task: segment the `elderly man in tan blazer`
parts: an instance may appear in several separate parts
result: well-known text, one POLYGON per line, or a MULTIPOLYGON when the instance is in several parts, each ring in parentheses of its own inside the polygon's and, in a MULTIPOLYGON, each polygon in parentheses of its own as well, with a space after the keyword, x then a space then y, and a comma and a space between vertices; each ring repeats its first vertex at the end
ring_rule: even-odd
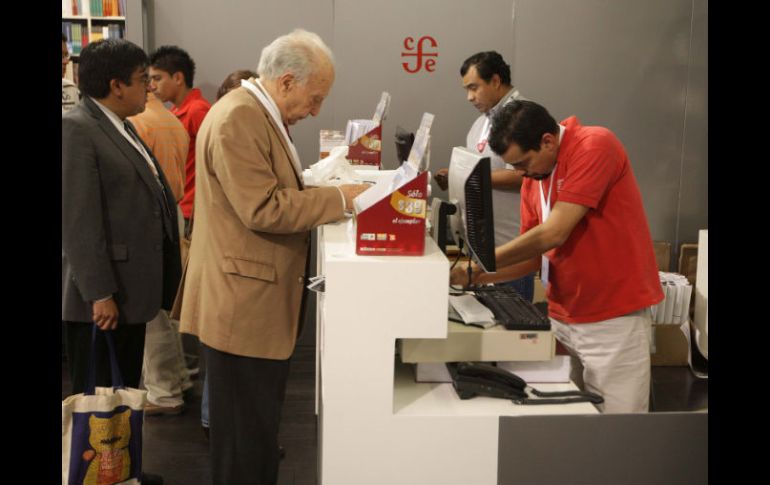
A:
POLYGON ((317 116, 334 80, 333 54, 317 35, 300 29, 276 39, 263 49, 258 68, 259 79, 248 79, 213 105, 200 129, 196 146, 197 172, 194 228, 181 313, 182 331, 198 336, 203 345, 209 375, 210 395, 210 446, 213 484, 275 484, 279 461, 277 437, 289 363, 297 337, 309 249, 310 229, 343 218, 346 209, 352 209, 352 199, 367 188, 363 184, 308 189, 302 186, 300 161, 287 128, 310 115, 317 116))

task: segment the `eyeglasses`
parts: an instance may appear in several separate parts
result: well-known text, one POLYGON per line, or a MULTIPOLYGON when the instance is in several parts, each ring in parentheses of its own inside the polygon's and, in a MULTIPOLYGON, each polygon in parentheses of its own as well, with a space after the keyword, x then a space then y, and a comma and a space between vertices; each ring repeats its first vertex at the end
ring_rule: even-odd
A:
POLYGON ((144 74, 138 77, 134 76, 131 79, 132 83, 135 81, 141 82, 146 86, 150 84, 150 79, 147 73, 144 74))

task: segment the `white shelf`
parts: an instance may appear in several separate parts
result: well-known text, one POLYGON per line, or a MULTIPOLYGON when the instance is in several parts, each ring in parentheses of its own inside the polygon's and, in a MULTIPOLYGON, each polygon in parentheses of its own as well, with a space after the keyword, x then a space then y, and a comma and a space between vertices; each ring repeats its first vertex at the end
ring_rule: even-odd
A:
MULTIPOLYGON (((566 405, 516 405, 509 400, 486 397, 476 397, 466 400, 460 400, 450 383, 417 383, 414 378, 414 370, 410 364, 397 363, 395 367, 394 416, 492 416, 509 416, 558 415, 573 414, 598 414, 597 410, 591 403, 578 403, 566 405)), ((538 390, 546 392, 579 390, 573 383, 540 383, 533 386, 538 390)))

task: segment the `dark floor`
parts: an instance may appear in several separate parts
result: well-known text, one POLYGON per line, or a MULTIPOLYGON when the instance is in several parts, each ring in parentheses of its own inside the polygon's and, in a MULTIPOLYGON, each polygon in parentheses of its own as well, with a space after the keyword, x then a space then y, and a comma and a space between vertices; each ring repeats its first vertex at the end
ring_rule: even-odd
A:
MULTIPOLYGON (((145 417, 143 465, 144 471, 163 475, 165 485, 210 485, 210 471, 208 459, 208 445, 200 425, 201 380, 196 380, 188 404, 186 412, 179 416, 145 417)), ((279 440, 286 451, 286 458, 281 462, 278 485, 315 485, 317 481, 317 453, 316 418, 314 410, 315 374, 314 347, 298 346, 291 364, 279 440)), ((652 379, 651 412, 707 410, 708 406, 708 379, 696 379, 688 367, 652 367, 652 379)), ((70 385, 65 362, 62 366, 62 399, 70 394, 70 385)))

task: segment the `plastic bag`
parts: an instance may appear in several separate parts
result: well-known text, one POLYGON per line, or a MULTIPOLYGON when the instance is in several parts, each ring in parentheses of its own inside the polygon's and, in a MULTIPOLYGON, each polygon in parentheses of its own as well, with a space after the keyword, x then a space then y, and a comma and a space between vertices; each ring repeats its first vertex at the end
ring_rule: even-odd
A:
POLYGON ((347 159, 348 150, 348 146, 339 146, 333 148, 327 157, 310 166, 309 170, 311 177, 313 183, 308 185, 325 186, 335 186, 343 184, 355 184, 357 177, 354 170, 347 159))

